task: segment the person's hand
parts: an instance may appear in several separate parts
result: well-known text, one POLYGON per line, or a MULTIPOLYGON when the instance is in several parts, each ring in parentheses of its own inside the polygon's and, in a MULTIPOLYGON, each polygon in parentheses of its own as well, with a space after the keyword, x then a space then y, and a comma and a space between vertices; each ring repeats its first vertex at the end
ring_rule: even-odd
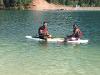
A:
POLYGON ((40 30, 40 33, 43 33, 43 30, 40 30))

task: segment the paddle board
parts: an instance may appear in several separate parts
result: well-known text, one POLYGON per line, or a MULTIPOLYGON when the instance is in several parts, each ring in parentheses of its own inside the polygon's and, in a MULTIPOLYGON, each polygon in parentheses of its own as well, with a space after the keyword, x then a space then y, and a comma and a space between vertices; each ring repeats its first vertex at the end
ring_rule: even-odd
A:
MULTIPOLYGON (((84 43, 88 43, 88 40, 85 40, 80 39, 76 40, 69 40, 65 42, 70 43, 79 43, 77 44, 84 43)), ((47 42, 64 42, 64 38, 49 38, 48 37, 47 42)), ((24 36, 28 39, 30 39, 36 41, 46 41, 46 40, 34 37, 30 36, 24 36)))
MULTIPOLYGON (((47 42, 63 42, 64 40, 64 38, 49 38, 48 37, 47 42)), ((30 36, 24 36, 28 39, 31 39, 35 41, 46 41, 46 40, 34 37, 30 36)))

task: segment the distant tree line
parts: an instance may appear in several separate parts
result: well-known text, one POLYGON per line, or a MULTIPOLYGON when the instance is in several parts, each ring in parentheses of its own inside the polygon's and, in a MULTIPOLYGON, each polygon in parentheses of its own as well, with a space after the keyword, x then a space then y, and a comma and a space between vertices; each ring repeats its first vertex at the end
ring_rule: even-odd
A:
POLYGON ((100 0, 46 0, 50 3, 53 3, 65 5, 75 6, 76 5, 85 6, 83 7, 88 6, 100 6, 100 0))
POLYGON ((0 0, 0 5, 4 5, 6 8, 18 6, 22 5, 24 5, 22 6, 27 5, 33 1, 31 0, 0 0))
MULTIPOLYGON (((100 6, 100 0, 46 0, 47 2, 52 3, 65 5, 70 6, 76 6, 77 5, 85 7, 86 6, 100 6)), ((27 5, 33 1, 34 0, 0 0, 0 8, 2 5, 7 8, 11 7, 24 6, 29 6, 27 5)))

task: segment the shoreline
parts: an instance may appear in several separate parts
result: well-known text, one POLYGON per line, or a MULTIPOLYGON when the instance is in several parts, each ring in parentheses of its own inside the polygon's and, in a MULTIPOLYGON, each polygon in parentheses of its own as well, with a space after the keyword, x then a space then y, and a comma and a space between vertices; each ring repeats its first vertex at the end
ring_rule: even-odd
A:
POLYGON ((56 10, 61 11, 100 11, 100 7, 77 7, 79 8, 73 7, 69 7, 65 6, 67 7, 59 7, 52 9, 53 8, 47 9, 35 9, 31 8, 33 9, 29 8, 19 8, 21 9, 17 8, 0 8, 0 10, 28 10, 41 11, 51 11, 49 10, 54 11, 56 10))
POLYGON ((47 9, 31 9, 29 8, 28 10, 41 11, 51 11, 49 10, 54 11, 56 10, 61 11, 100 11, 100 7, 77 7, 79 8, 75 7, 70 7, 64 6, 66 7, 59 7, 52 9, 53 8, 47 9))

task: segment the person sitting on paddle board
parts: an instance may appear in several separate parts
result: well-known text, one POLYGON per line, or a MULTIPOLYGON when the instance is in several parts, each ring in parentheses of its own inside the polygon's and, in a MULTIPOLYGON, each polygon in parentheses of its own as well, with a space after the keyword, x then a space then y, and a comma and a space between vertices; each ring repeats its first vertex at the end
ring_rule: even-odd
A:
POLYGON ((73 34, 66 37, 65 40, 65 41, 68 40, 77 40, 81 38, 82 37, 82 33, 79 27, 75 24, 73 26, 73 34))
POLYGON ((43 22, 43 26, 39 27, 38 31, 39 37, 39 38, 44 39, 51 38, 51 35, 48 33, 47 22, 43 22))
POLYGON ((76 37, 74 38, 79 39, 82 37, 82 33, 80 29, 77 25, 74 24, 73 27, 73 32, 72 37, 76 37))

